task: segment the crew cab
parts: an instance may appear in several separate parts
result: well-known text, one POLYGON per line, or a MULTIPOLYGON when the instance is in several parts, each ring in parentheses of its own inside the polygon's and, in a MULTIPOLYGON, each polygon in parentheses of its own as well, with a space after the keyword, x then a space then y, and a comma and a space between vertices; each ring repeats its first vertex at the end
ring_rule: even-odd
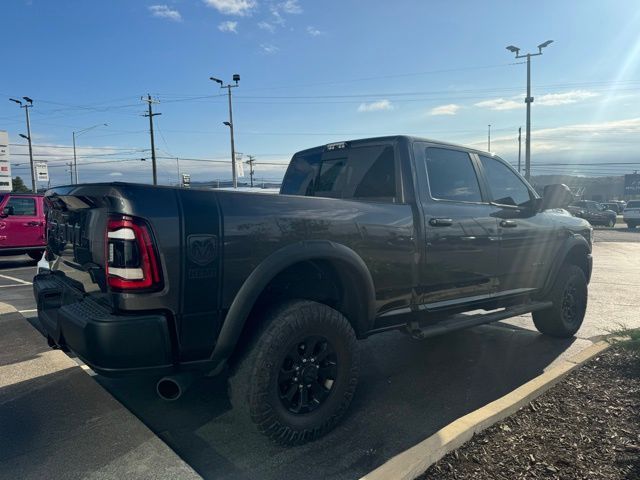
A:
POLYGON ((17 255, 26 254, 36 261, 41 258, 46 246, 44 209, 42 195, 34 194, 0 193, 0 255, 17 255))
POLYGON ((574 199, 565 185, 548 185, 543 198, 508 164, 493 154, 422 138, 395 136, 331 143, 295 153, 286 172, 279 195, 115 183, 89 184, 53 188, 46 193, 50 270, 38 274, 33 282, 39 317, 53 345, 71 349, 97 372, 106 375, 157 375, 157 391, 165 399, 176 399, 197 374, 216 373, 228 366, 232 406, 245 412, 263 434, 283 444, 300 444, 323 435, 337 424, 353 399, 360 369, 357 340, 395 328, 419 339, 532 312, 535 325, 543 334, 569 338, 579 329, 585 312, 591 268, 592 230, 588 223, 561 210, 574 199))

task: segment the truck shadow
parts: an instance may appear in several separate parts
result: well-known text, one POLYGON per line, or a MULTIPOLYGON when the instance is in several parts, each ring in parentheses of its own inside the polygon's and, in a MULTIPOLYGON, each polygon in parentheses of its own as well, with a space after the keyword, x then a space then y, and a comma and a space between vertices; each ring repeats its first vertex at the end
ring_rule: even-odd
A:
POLYGON ((359 478, 454 420, 502 396, 538 375, 572 345, 575 339, 565 340, 552 339, 528 330, 494 324, 417 342, 397 331, 379 335, 362 342, 361 376, 357 393, 347 417, 333 432, 318 441, 297 448, 284 448, 273 444, 260 435, 250 423, 231 410, 226 391, 225 377, 203 379, 176 402, 164 402, 155 397, 153 380, 96 379, 153 430, 204 478, 229 479, 306 479, 310 478, 343 479, 359 478))

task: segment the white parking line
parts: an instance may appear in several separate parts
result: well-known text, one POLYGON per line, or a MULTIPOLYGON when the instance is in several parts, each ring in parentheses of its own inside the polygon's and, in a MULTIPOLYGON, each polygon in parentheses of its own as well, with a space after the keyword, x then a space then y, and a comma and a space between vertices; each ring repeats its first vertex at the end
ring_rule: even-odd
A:
POLYGON ((32 285, 31 283, 25 283, 21 284, 4 285, 0 285, 0 288, 20 287, 26 287, 32 285))
POLYGON ((18 312, 23 314, 26 313, 30 313, 37 312, 37 309, 29 309, 25 310, 19 310, 18 312))
POLYGON ((6 275, 0 274, 0 278, 3 278, 9 280, 15 281, 22 284, 27 285, 32 285, 32 283, 24 280, 6 275))

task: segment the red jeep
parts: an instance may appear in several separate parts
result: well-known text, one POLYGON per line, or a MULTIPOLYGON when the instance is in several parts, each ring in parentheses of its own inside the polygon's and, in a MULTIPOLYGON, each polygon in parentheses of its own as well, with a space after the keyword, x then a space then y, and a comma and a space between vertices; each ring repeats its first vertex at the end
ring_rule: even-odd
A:
POLYGON ((32 194, 0 193, 0 255, 15 255, 26 254, 35 260, 40 260, 46 246, 45 225, 45 220, 42 195, 32 194))

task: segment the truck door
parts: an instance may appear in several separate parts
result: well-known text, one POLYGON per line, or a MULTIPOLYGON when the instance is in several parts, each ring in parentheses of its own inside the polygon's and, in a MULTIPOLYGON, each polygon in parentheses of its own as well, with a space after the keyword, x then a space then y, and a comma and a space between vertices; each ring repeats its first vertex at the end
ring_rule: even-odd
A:
POLYGON ((477 160, 464 150, 459 150, 418 142, 413 145, 425 219, 425 251, 421 274, 421 303, 430 308, 453 306, 457 303, 485 299, 493 295, 497 284, 499 242, 497 234, 497 221, 491 214, 493 209, 485 200, 478 177, 477 160))
POLYGON ((17 195, 10 195, 2 207, 2 218, 0 218, 0 246, 13 248, 16 247, 26 247, 39 246, 44 244, 44 222, 42 216, 41 205, 37 196, 17 195))
POLYGON ((500 159, 479 155, 480 164, 487 182, 494 210, 492 214, 498 221, 498 230, 500 238, 499 265, 499 283, 498 291, 502 293, 516 293, 541 287, 552 260, 552 253, 557 251, 558 242, 562 240, 558 235, 552 213, 546 212, 538 212, 534 207, 535 196, 523 180, 513 169, 500 159))

